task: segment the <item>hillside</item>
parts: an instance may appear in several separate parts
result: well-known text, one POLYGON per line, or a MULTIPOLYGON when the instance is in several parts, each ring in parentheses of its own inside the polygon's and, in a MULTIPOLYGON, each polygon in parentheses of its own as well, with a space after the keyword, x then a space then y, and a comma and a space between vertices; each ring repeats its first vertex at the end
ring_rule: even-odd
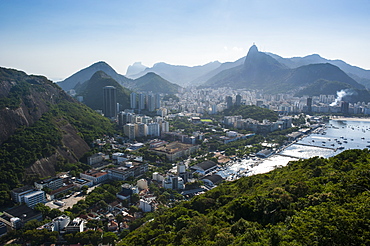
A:
POLYGON ((242 178, 236 181, 224 183, 213 189, 186 202, 181 203, 173 208, 162 210, 142 220, 145 224, 139 228, 139 224, 135 224, 136 229, 126 236, 118 245, 216 245, 220 246, 233 245, 370 245, 370 226, 369 222, 370 208, 370 180, 370 150, 349 150, 329 159, 315 158, 290 163, 285 167, 276 169, 268 173, 242 178))
MULTIPOLYGON (((358 83, 337 67, 329 63, 321 64, 313 64, 302 66, 295 68, 291 68, 279 62, 270 55, 258 51, 257 47, 254 44, 250 49, 245 59, 244 64, 221 72, 216 75, 203 84, 202 87, 231 87, 237 89, 245 88, 262 90, 268 93, 278 93, 295 91, 295 92, 321 79, 348 84, 350 88, 359 89, 364 89, 364 86, 358 83)), ((337 92, 333 89, 329 94, 334 94, 337 92)))
MULTIPOLYGON (((1 189, 0 206, 9 201, 9 190, 25 183, 29 183, 36 179, 55 175, 55 171, 63 171, 68 163, 75 163, 90 149, 89 145, 94 139, 104 134, 114 134, 114 125, 107 119, 101 116, 86 106, 75 101, 56 85, 44 77, 27 75, 23 72, 9 69, 0 68, 0 127, 1 131, 0 154, 0 185, 1 189)), ((78 168, 79 164, 73 167, 78 168)))
POLYGON ((76 87, 76 91, 77 95, 83 96, 83 103, 95 110, 99 109, 103 109, 103 87, 108 86, 112 86, 116 87, 117 91, 117 101, 120 105, 122 111, 123 110, 130 107, 130 95, 131 91, 128 89, 123 87, 115 80, 104 72, 102 71, 97 71, 92 77, 83 84, 76 87))
POLYGON ((154 73, 150 72, 139 78, 135 80, 134 81, 133 89, 139 91, 151 91, 154 93, 174 94, 177 93, 180 87, 179 85, 172 83, 164 79, 158 75, 154 73))
POLYGON ((351 65, 341 60, 334 60, 326 59, 317 54, 314 54, 303 57, 284 58, 275 54, 267 53, 269 55, 281 63, 291 68, 297 68, 297 67, 311 64, 324 63, 329 63, 338 67, 346 73, 352 78, 361 84, 370 89, 370 70, 368 70, 351 65))
POLYGON ((102 71, 111 77, 115 80, 122 85, 126 87, 129 87, 132 81, 131 79, 127 78, 124 76, 119 74, 110 66, 105 62, 101 61, 96 63, 95 63, 90 66, 79 71, 75 73, 69 77, 64 80, 57 83, 63 90, 67 91, 71 89, 74 89, 77 85, 82 84, 88 80, 98 71, 102 71))
POLYGON ((245 119, 249 118, 260 121, 261 122, 265 119, 270 120, 268 121, 274 122, 278 120, 278 113, 268 109, 258 107, 254 105, 243 105, 239 106, 234 106, 229 109, 225 109, 223 112, 223 115, 228 116, 236 115, 240 115, 245 119))

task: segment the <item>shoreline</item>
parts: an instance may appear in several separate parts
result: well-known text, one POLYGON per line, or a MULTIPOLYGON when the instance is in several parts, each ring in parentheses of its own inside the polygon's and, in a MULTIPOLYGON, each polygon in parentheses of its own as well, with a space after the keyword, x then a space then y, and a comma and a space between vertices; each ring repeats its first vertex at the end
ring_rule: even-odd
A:
POLYGON ((330 120, 341 121, 365 121, 370 122, 370 117, 366 118, 351 117, 337 116, 332 116, 331 115, 330 120))

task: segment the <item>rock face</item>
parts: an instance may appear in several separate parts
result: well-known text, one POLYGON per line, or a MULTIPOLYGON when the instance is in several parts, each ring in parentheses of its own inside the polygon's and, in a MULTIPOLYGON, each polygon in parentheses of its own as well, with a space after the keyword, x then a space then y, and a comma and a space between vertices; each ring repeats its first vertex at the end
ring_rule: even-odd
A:
POLYGON ((109 121, 68 95, 57 85, 41 76, 29 76, 23 72, 10 69, 0 68, 0 175, 0 184, 7 184, 12 189, 17 183, 55 175, 56 169, 65 163, 76 163, 90 148, 86 141, 90 141, 95 136, 96 130, 98 135, 103 134, 110 130, 111 125, 109 121), (18 176, 12 176, 15 172, 18 176))
POLYGON ((2 103, 0 106, 0 144, 2 143, 10 136, 21 126, 30 126, 40 119, 43 114, 49 110, 50 106, 62 100, 72 101, 74 100, 70 97, 56 85, 49 81, 45 77, 37 76, 28 76, 22 72, 8 69, 0 68, 0 99, 2 103), (17 100, 19 105, 14 105, 10 102, 13 105, 10 107, 6 104, 7 100, 17 100), (21 83, 27 90, 23 88, 19 94, 18 92, 21 88, 21 83), (3 75, 7 71, 6 76, 3 75))

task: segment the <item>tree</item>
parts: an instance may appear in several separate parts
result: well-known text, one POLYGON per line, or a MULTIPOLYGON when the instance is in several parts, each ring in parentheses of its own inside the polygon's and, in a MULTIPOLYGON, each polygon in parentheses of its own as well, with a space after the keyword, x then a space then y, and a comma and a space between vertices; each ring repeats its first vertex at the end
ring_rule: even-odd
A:
POLYGON ((106 232, 103 234, 102 243, 105 244, 112 245, 114 246, 116 241, 118 240, 118 237, 115 233, 111 232, 106 232))

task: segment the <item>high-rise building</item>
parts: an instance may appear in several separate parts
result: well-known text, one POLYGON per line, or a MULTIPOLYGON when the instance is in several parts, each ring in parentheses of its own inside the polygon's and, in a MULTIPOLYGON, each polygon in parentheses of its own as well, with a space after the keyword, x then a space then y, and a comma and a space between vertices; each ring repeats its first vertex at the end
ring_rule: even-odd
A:
POLYGON ((232 107, 233 106, 232 97, 231 96, 227 96, 226 99, 226 105, 228 109, 232 107))
POLYGON ((312 99, 313 98, 309 97, 307 99, 307 112, 310 112, 308 113, 312 112, 312 99))
POLYGON ((345 101, 342 101, 341 104, 341 112, 345 114, 348 114, 349 112, 349 103, 345 101))
POLYGON ((130 139, 135 139, 137 134, 137 124, 136 124, 129 123, 124 126, 124 134, 130 139))
POLYGON ((152 95, 148 95, 147 98, 147 107, 148 111, 152 111, 151 112, 155 110, 155 97, 152 95))
POLYGON ((159 109, 161 107, 160 96, 159 94, 155 94, 154 96, 155 104, 155 109, 159 109))
POLYGON ((116 117, 117 113, 117 105, 116 88, 113 86, 105 86, 103 89, 103 110, 104 116, 109 117, 109 118, 116 117))
POLYGON ((236 99, 235 104, 236 106, 240 106, 241 105, 241 101, 242 97, 238 94, 237 96, 236 94, 236 99))
POLYGON ((138 109, 140 110, 145 109, 145 94, 139 94, 138 97, 138 109))
POLYGON ((160 127, 159 123, 150 123, 146 126, 148 126, 148 135, 153 136, 160 136, 160 127))
POLYGON ((146 137, 148 132, 148 128, 146 124, 144 123, 139 123, 138 126, 138 132, 137 136, 140 137, 146 137))
POLYGON ((137 104, 137 98, 136 100, 137 94, 134 92, 133 91, 130 95, 130 107, 131 109, 135 109, 137 104))

